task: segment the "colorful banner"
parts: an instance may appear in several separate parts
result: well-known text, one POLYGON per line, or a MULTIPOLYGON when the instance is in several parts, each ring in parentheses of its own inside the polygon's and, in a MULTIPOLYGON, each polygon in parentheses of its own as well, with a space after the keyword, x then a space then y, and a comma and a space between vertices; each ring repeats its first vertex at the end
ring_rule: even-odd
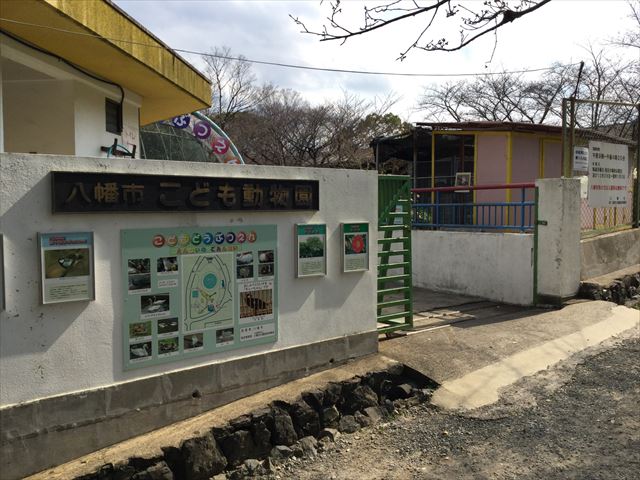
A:
POLYGON ((72 233, 39 233, 38 237, 41 265, 41 294, 43 304, 95 300, 94 275, 93 232, 74 232, 72 233))
POLYGON ((216 162, 230 164, 244 164, 242 157, 235 146, 221 128, 217 124, 207 117, 197 112, 189 114, 181 115, 164 122, 165 123, 179 129, 187 131, 197 139, 205 148, 216 162))
POLYGON ((326 244, 326 224, 295 224, 296 251, 296 276, 299 278, 304 277, 321 276, 326 275, 327 269, 326 244))
POLYGON ((234 227, 193 227, 123 230, 121 236, 123 279, 124 366, 125 370, 260 344, 276 342, 277 338, 277 227, 272 225, 234 227))
POLYGON ((342 223, 342 232, 343 272, 352 272, 365 271, 369 269, 369 241, 368 237, 369 223, 342 223))

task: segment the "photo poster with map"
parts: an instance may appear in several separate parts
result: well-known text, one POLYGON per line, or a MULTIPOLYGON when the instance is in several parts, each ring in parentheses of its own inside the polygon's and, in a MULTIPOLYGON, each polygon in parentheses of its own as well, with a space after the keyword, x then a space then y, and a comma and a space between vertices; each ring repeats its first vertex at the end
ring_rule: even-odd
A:
POLYGON ((368 236, 369 224, 363 222, 359 223, 342 223, 342 230, 343 273, 365 271, 369 269, 369 240, 368 236))
POLYGON ((121 230, 123 304, 124 369, 128 370, 262 344, 275 342, 278 336, 277 317, 277 228, 274 224, 273 225, 193 227, 121 230))

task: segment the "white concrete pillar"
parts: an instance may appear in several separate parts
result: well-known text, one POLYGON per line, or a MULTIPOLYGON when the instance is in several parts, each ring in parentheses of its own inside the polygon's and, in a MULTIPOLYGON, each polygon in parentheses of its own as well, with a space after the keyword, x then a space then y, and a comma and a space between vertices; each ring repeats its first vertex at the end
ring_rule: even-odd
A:
POLYGON ((539 192, 538 211, 538 254, 537 289, 540 303, 559 304, 565 298, 575 295, 579 287, 581 265, 580 246, 580 217, 581 213, 580 204, 580 183, 578 179, 553 178, 551 179, 540 179, 535 182, 539 192))
POLYGON ((4 151, 4 130, 3 109, 3 79, 2 62, 0 59, 0 153, 4 151))

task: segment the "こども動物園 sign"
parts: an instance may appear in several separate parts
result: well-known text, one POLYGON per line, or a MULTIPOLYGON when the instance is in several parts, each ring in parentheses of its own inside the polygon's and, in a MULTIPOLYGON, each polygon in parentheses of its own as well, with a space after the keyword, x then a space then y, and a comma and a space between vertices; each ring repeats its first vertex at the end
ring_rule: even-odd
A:
POLYGON ((264 211, 319 210, 319 182, 314 180, 267 179, 216 177, 69 172, 52 172, 52 213, 156 212, 233 211, 264 211))

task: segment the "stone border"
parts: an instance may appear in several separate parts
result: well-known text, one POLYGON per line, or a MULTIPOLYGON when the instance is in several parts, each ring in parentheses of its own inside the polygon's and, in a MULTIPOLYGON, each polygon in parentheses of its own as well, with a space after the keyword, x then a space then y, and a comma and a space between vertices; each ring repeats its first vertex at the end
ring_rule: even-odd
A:
POLYGON ((614 280, 611 283, 605 284, 587 281, 581 282, 578 296, 585 299, 611 301, 619 305, 624 305, 630 300, 638 301, 640 298, 640 272, 626 275, 614 280))
POLYGON ((274 469, 274 465, 289 459, 316 455, 318 449, 324 448, 342 433, 351 433, 375 423, 394 412, 398 405, 409 402, 417 403, 428 400, 437 384, 407 367, 397 364, 385 370, 369 373, 340 382, 332 382, 322 389, 304 392, 294 402, 275 401, 262 408, 238 417, 219 427, 203 426, 203 435, 183 441, 180 446, 162 448, 163 455, 153 458, 130 458, 127 463, 120 465, 106 464, 95 472, 75 478, 81 480, 131 479, 136 480, 207 480, 217 475, 221 478, 241 479, 250 476, 266 474, 274 469))
POLYGON ((353 359, 377 352, 378 333, 373 331, 296 347, 263 353, 226 362, 202 366, 115 385, 104 388, 48 398, 37 401, 6 407, 0 410, 0 461, 3 479, 20 478, 66 462, 102 448, 199 414, 253 394, 345 363, 353 359))

